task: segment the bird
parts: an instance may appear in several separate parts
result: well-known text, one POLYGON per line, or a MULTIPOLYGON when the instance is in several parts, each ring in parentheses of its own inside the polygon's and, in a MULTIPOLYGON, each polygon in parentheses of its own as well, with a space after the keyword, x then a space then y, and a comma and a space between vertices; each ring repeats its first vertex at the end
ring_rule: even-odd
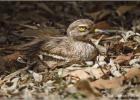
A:
POLYGON ((47 58, 45 62, 47 62, 47 66, 49 64, 49 67, 56 65, 61 61, 72 62, 78 62, 93 61, 99 53, 98 50, 94 44, 90 39, 93 34, 94 27, 95 25, 93 21, 89 19, 78 19, 70 24, 68 27, 66 32, 67 34, 63 36, 43 36, 42 38, 38 38, 31 42, 23 45, 19 46, 12 47, 13 51, 19 51, 21 55, 26 55, 33 59, 35 57, 31 57, 37 54, 38 55, 43 55, 43 57, 46 56, 47 58), (51 58, 57 60, 58 62, 54 64, 52 64, 51 58), (50 61, 51 63, 50 65, 49 63, 50 61))
POLYGON ((42 51, 47 53, 48 54, 58 55, 69 60, 70 61, 90 61, 95 59, 98 54, 98 50, 94 44, 95 43, 92 43, 90 39, 90 35, 93 34, 94 26, 95 25, 94 22, 89 19, 78 19, 69 25, 66 32, 67 32, 67 36, 53 37, 48 37, 47 39, 45 38, 46 43, 45 41, 44 45, 41 48, 42 51))

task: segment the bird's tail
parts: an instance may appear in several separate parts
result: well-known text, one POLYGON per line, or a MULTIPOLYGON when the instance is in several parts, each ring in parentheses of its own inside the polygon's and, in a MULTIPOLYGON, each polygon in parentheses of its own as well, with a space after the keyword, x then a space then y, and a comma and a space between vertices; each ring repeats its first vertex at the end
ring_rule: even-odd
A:
POLYGON ((36 39, 28 43, 18 47, 17 50, 22 52, 27 55, 27 54, 30 55, 38 53, 40 50, 45 41, 44 40, 36 39))

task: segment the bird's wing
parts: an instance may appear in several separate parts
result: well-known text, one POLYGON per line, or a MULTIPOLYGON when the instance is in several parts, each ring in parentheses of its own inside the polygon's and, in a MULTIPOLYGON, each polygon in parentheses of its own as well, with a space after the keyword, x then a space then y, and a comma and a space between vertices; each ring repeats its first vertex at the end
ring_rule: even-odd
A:
POLYGON ((50 37, 49 40, 48 38, 42 48, 43 51, 47 51, 49 53, 58 55, 67 56, 68 55, 68 51, 72 50, 71 49, 71 40, 67 37, 50 37))

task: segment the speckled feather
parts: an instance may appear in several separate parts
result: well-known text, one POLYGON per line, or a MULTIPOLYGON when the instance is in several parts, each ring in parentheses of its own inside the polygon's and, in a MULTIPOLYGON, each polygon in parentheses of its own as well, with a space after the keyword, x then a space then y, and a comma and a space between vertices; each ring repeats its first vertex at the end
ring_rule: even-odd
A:
POLYGON ((95 58, 98 52, 97 52, 96 48, 92 45, 88 43, 80 41, 73 40, 72 38, 66 37, 54 37, 56 38, 51 38, 51 40, 47 42, 43 45, 42 50, 48 52, 48 53, 62 56, 66 57, 70 59, 81 60, 91 60, 95 58))

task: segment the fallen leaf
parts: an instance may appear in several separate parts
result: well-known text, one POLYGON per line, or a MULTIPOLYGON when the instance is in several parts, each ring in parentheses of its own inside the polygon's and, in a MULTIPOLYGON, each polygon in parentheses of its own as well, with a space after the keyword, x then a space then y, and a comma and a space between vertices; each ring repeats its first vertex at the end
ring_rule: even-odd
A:
POLYGON ((126 62, 130 60, 131 60, 131 58, 135 55, 133 53, 129 53, 126 55, 121 55, 117 56, 115 60, 114 61, 119 64, 125 63, 126 62))
POLYGON ((135 6, 131 5, 125 5, 118 7, 119 8, 115 11, 117 12, 119 16, 121 16, 127 12, 135 8, 137 6, 133 5, 135 6))
POLYGON ((82 79, 86 79, 90 78, 90 75, 83 70, 76 70, 71 72, 70 71, 69 75, 76 78, 82 79))
POLYGON ((99 68, 88 67, 90 68, 86 68, 85 71, 89 74, 91 78, 95 78, 98 79, 102 77, 102 76, 108 72, 110 71, 103 68, 102 69, 102 70, 99 68))
POLYGON ((100 29, 108 29, 112 27, 107 21, 101 21, 95 24, 95 28, 100 29))
POLYGON ((129 80, 135 77, 135 76, 140 77, 140 69, 135 67, 133 68, 132 68, 129 70, 128 71, 125 75, 125 77, 128 81, 129 80))
POLYGON ((31 73, 33 77, 36 82, 41 82, 43 77, 43 76, 38 73, 34 72, 30 70, 29 72, 31 73))
POLYGON ((11 81, 9 82, 13 83, 12 86, 8 86, 5 84, 2 86, 1 87, 2 90, 6 92, 12 93, 13 92, 17 89, 17 85, 18 85, 19 78, 15 78, 11 81))
POLYGON ((131 68, 126 74, 120 77, 116 77, 111 79, 111 80, 100 79, 89 83, 92 85, 90 86, 95 87, 101 89, 109 89, 118 88, 122 86, 123 85, 123 81, 127 81, 128 79, 128 81, 137 76, 138 77, 140 77, 140 69, 138 68, 131 68))
POLYGON ((20 55, 20 57, 24 56, 20 53, 22 52, 18 52, 18 51, 14 53, 3 57, 1 58, 6 62, 16 61, 20 55))
POLYGON ((91 87, 90 82, 89 82, 86 80, 81 80, 79 81, 75 84, 75 85, 78 90, 88 98, 88 100, 97 100, 97 97, 101 96, 101 94, 95 87, 91 87))

